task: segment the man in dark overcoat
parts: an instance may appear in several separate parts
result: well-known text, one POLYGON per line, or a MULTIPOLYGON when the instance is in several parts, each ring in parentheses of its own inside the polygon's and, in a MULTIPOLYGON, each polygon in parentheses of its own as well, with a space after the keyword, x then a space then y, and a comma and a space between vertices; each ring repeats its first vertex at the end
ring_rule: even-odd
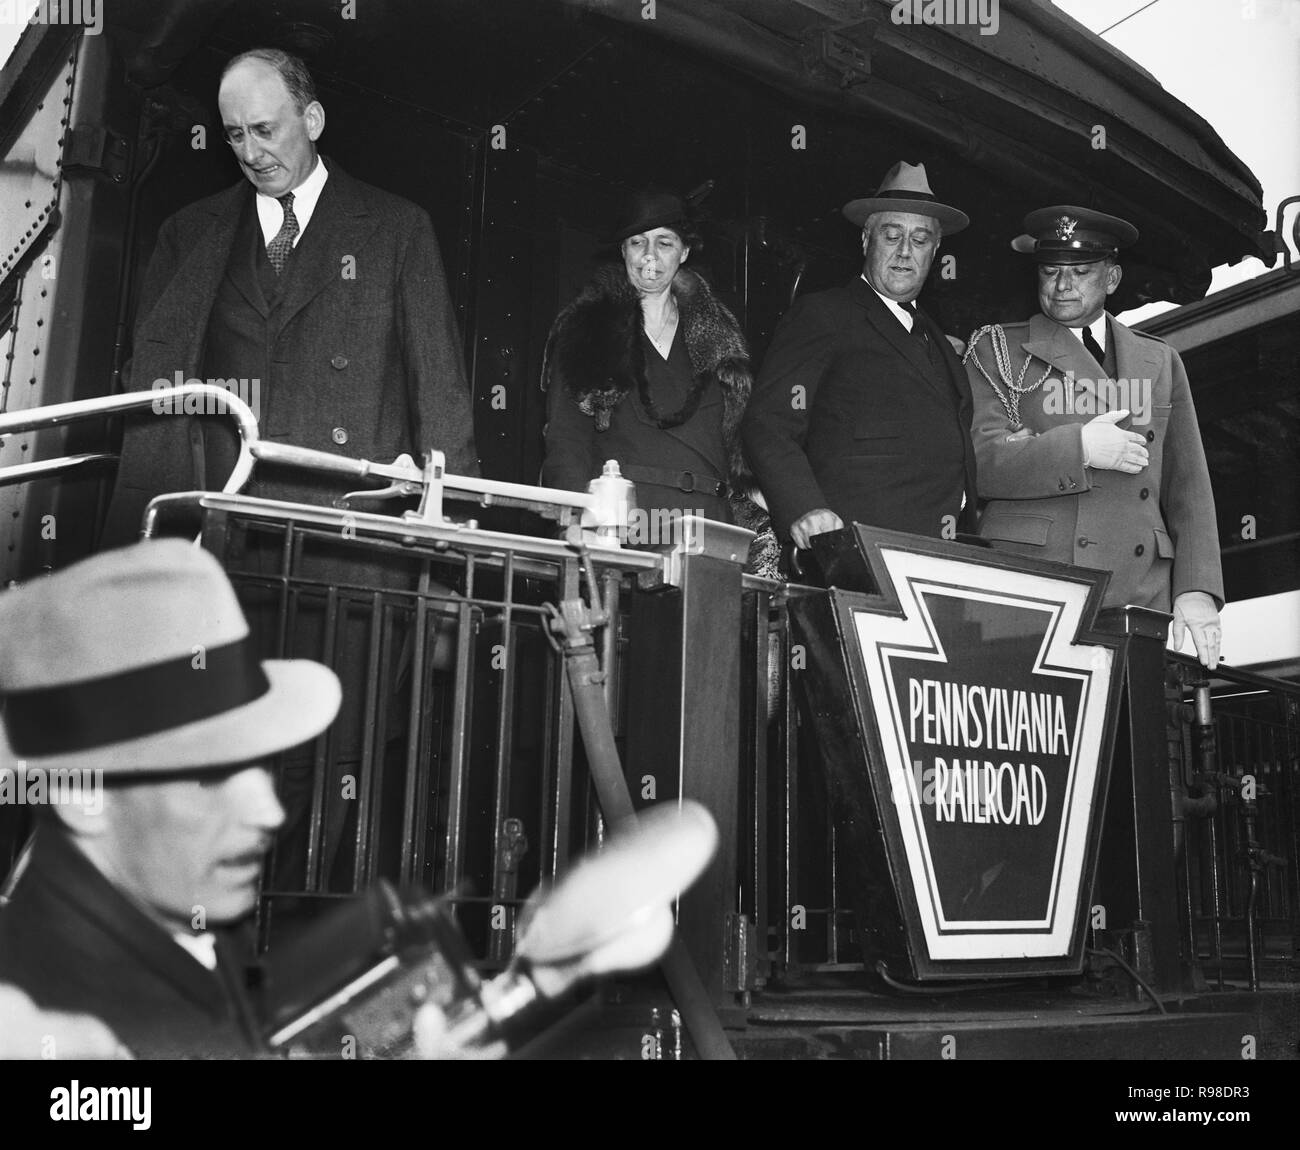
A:
POLYGON ((745 446, 779 535, 806 549, 812 536, 857 522, 941 538, 972 529, 976 486, 974 454, 970 442, 971 396, 961 364, 939 326, 915 305, 942 238, 968 226, 967 215, 935 200, 922 165, 899 163, 889 172, 876 195, 846 204, 844 216, 862 228, 863 274, 848 285, 798 298, 783 317, 764 358, 744 426, 745 446))
MULTIPOLYGON (((438 246, 427 212, 408 201, 362 182, 316 153, 325 118, 306 67, 283 51, 259 49, 234 58, 223 73, 218 98, 226 137, 246 179, 238 185, 186 207, 164 222, 144 281, 137 316, 128 387, 143 391, 191 379, 244 382, 229 388, 253 399, 263 437, 356 458, 388 462, 404 451, 419 461, 425 449, 443 450, 451 474, 477 474, 469 395, 457 329, 438 246)), ((164 404, 127 422, 118 481, 103 539, 110 545, 136 538, 146 503, 169 490, 219 490, 229 475, 238 443, 229 418, 183 418, 173 405, 164 404)), ((247 494, 328 504, 356 481, 263 466, 247 494)))
MULTIPOLYGON (((17 988, 41 1009, 98 1017, 135 1057, 248 1057, 264 1051, 255 992, 249 981, 254 956, 245 925, 256 904, 265 855, 284 817, 267 764, 273 754, 318 735, 339 709, 340 685, 330 669, 310 660, 259 660, 233 589, 214 557, 186 542, 169 538, 112 550, 0 594, 0 788, 36 809, 36 832, 0 917, 0 983, 17 988)), ((49 1056, 19 1049, 14 1056, 49 1056)))
MULTIPOLYGON (((245 178, 239 185, 184 208, 164 223, 141 292, 128 385, 137 390, 165 387, 190 378, 220 381, 253 404, 262 437, 359 459, 387 462, 406 452, 419 462, 427 449, 442 450, 451 474, 478 474, 469 395, 456 325, 435 235, 426 212, 408 201, 361 182, 316 153, 326 116, 304 63, 279 50, 256 49, 231 59, 223 72, 218 95, 223 131, 245 178)), ((233 420, 217 414, 188 419, 177 405, 162 401, 127 423, 117 483, 102 541, 111 546, 136 538, 147 501, 166 491, 221 490, 235 462, 239 443, 233 420)), ((331 741, 335 764, 323 786, 322 873, 327 881, 337 859, 345 888, 351 860, 339 854, 365 784, 363 709, 368 680, 366 619, 358 611, 344 611, 335 668, 344 682, 345 704, 331 741)), ((396 557, 363 553, 354 545, 316 542, 296 572, 328 584, 405 589, 412 587, 411 565, 396 557)), ((296 891, 302 882, 316 769, 305 752, 285 766, 282 781, 288 816, 278 886, 296 891)), ((360 484, 354 479, 260 464, 245 495, 328 505, 360 484)), ((321 655, 327 629, 319 604, 302 604, 288 633, 290 650, 321 655)), ((243 568, 274 576, 281 560, 274 540, 252 537, 238 556, 243 568)), ((270 654, 279 628, 277 601, 248 605, 257 634, 270 654)), ((396 667, 381 671, 389 709, 393 740, 404 729, 407 708, 398 692, 396 667)), ((385 821, 393 826, 401 774, 390 769, 385 821)), ((401 762, 402 746, 391 739, 374 753, 401 762)), ((396 510, 393 504, 359 504, 361 510, 396 510)))

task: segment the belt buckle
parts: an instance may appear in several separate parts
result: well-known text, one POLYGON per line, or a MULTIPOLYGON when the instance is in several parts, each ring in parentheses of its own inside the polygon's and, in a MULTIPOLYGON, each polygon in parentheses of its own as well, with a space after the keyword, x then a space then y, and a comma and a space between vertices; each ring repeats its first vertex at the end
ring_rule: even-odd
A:
POLYGON ((692 493, 696 490, 694 473, 688 470, 684 470, 679 474, 678 485, 679 489, 685 493, 692 493))

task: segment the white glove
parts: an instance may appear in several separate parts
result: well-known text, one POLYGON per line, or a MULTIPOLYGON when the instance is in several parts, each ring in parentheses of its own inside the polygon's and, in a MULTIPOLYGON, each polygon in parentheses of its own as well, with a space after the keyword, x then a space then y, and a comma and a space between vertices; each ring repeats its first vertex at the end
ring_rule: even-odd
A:
POLYGON ((1213 669, 1218 665, 1221 639, 1220 617, 1213 596, 1199 590, 1179 594, 1173 604, 1173 620, 1171 632, 1171 640, 1174 651, 1181 650, 1186 632, 1190 631, 1199 661, 1209 669, 1213 669))
POLYGON ((1125 408, 1100 415, 1082 426, 1083 464, 1096 469, 1116 470, 1135 475, 1148 465, 1149 459, 1145 438, 1141 434, 1121 429, 1114 425, 1131 414, 1125 408))

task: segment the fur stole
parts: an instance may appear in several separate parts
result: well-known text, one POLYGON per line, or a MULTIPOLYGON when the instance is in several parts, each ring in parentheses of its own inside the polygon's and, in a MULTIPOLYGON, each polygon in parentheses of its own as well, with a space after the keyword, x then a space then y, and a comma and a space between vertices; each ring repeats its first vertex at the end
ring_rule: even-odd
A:
MULTIPOLYGON (((622 264, 602 267, 573 301, 559 313, 548 338, 543 366, 543 387, 558 386, 586 414, 594 419, 598 430, 607 430, 614 410, 635 387, 648 411, 654 411, 646 378, 639 295, 628 281, 622 264)), ((722 431, 731 473, 727 478, 735 488, 750 480, 740 445, 739 429, 753 386, 748 348, 737 321, 699 274, 682 266, 671 287, 679 312, 678 337, 683 338, 695 378, 695 399, 714 380, 721 388, 724 402, 722 431)), ((660 419, 660 427, 671 427, 689 418, 695 407, 689 403, 680 420, 660 419)))

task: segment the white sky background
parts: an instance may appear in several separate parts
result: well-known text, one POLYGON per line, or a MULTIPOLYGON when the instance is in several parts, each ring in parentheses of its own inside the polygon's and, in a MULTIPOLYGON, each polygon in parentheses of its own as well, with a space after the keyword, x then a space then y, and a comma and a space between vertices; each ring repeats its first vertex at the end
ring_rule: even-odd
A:
MULTIPOLYGON (((1119 22, 1102 38, 1153 74, 1167 91, 1209 122, 1232 152, 1249 167, 1261 184, 1271 230, 1279 201, 1300 193, 1300 0, 1161 0, 1143 9, 1148 0, 1052 0, 1057 6, 1096 34, 1119 22)), ((1215 270, 1210 292, 1270 271, 1259 259, 1250 258, 1215 270)), ((1122 315, 1130 323, 1169 309, 1172 305, 1161 302, 1122 315)), ((1288 233, 1300 204, 1288 208, 1283 231, 1288 233)))

